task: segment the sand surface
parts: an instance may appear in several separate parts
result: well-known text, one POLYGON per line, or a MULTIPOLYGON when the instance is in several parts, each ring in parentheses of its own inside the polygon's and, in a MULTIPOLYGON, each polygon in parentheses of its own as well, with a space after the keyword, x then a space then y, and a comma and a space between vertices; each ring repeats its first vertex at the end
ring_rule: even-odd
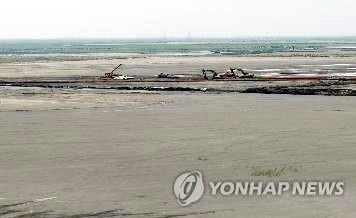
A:
POLYGON ((0 101, 0 205, 37 200, 14 208, 24 211, 17 213, 8 213, 9 217, 24 213, 53 211, 49 213, 69 215, 116 210, 118 217, 277 217, 354 217, 356 213, 354 205, 356 200, 356 153, 355 146, 356 124, 356 101, 351 97, 304 96, 239 94, 221 94, 133 92, 86 90, 17 89, 1 88, 0 101), (280 197, 212 197, 207 195, 198 203, 183 209, 177 203, 172 192, 173 181, 182 171, 201 170, 207 180, 341 180, 346 182, 345 195, 338 197, 295 197, 288 195, 280 197), (287 168, 283 175, 277 177, 251 176, 255 167, 263 169, 287 168))
MULTIPOLYGON (((31 217, 49 217, 57 214, 61 217, 90 217, 158 217, 163 218, 184 217, 355 217, 356 185, 356 118, 356 102, 353 97, 270 95, 227 93, 122 91, 97 89, 61 89, 0 87, 0 216, 9 217, 24 215, 31 217), (213 197, 206 194, 201 201, 184 209, 178 205, 172 190, 173 182, 180 173, 191 170, 201 170, 208 181, 225 180, 322 181, 339 180, 345 182, 345 195, 337 197, 295 197, 287 194, 280 197, 213 197), (280 176, 253 176, 256 168, 263 170, 285 169, 280 176)), ((178 73, 200 73, 201 68, 213 68, 218 70, 237 65, 257 73, 289 72, 352 73, 356 71, 356 58, 207 57, 141 57, 132 59, 49 62, 7 63, 0 64, 0 79, 8 77, 96 76, 109 71, 120 62, 124 64, 123 71, 130 75, 155 75, 161 72, 178 73)), ((223 82, 224 87, 236 89, 236 82, 223 82)), ((209 81, 195 86, 216 87, 215 83, 209 81)), ((237 88, 248 87, 250 83, 240 82, 237 88)))
POLYGON ((312 58, 304 57, 228 57, 224 56, 220 57, 145 57, 122 59, 106 59, 82 61, 52 61, 44 62, 4 63, 0 64, 0 77, 21 77, 44 76, 100 76, 107 72, 109 72, 119 64, 124 64, 122 68, 123 73, 130 75, 157 75, 161 72, 179 74, 201 74, 201 68, 210 68, 222 72, 232 66, 239 67, 255 73, 301 73, 341 73, 356 74, 356 57, 335 58, 337 57, 320 58, 316 57, 312 58))

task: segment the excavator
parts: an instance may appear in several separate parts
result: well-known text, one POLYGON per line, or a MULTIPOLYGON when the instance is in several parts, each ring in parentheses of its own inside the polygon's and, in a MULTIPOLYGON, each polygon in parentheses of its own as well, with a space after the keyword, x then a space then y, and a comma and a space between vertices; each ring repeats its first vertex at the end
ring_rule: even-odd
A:
POLYGON ((113 69, 110 73, 105 73, 104 78, 114 78, 114 76, 119 76, 116 74, 114 74, 115 71, 119 69, 122 65, 121 63, 120 65, 119 65, 113 69))
POLYGON ((121 63, 120 65, 119 65, 113 69, 110 73, 105 73, 103 78, 107 79, 122 80, 134 79, 134 77, 130 77, 125 75, 115 74, 114 72, 119 69, 122 65, 121 63))
POLYGON ((237 75, 238 78, 254 78, 254 74, 246 72, 243 69, 239 68, 234 68, 230 67, 230 72, 232 72, 232 73, 237 75), (240 74, 238 73, 239 71, 242 75, 238 75, 240 74), (236 72, 237 70, 238 72, 236 72))
POLYGON ((209 78, 207 74, 208 73, 212 73, 212 77, 213 81, 215 79, 220 79, 233 78, 237 78, 237 75, 232 71, 227 71, 224 73, 218 73, 214 70, 208 69, 202 69, 202 73, 205 80, 208 80, 209 78))
POLYGON ((218 75, 216 71, 215 70, 207 69, 202 69, 202 73, 205 80, 208 80, 209 79, 207 73, 208 72, 213 74, 212 79, 213 79, 217 78, 217 74, 218 75))
POLYGON ((235 68, 229 67, 231 68, 224 73, 218 73, 214 70, 208 69, 202 69, 202 74, 205 80, 208 80, 209 78, 207 74, 208 73, 212 73, 212 79, 218 79, 237 78, 253 78, 254 76, 254 74, 248 73, 243 70, 244 69, 239 68, 235 68))

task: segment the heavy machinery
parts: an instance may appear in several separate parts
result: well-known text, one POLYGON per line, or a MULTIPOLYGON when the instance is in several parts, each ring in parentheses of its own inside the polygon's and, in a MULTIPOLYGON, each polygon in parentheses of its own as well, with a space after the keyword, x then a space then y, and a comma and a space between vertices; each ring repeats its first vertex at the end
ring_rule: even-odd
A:
POLYGON ((218 75, 216 71, 214 70, 206 69, 202 69, 202 72, 204 79, 208 80, 208 77, 207 72, 212 73, 213 74, 212 79, 213 79, 217 78, 217 74, 218 75))
POLYGON ((224 73, 218 73, 214 70, 208 69, 202 69, 202 72, 204 79, 208 80, 209 78, 208 74, 206 73, 212 73, 212 77, 213 81, 215 79, 220 79, 233 78, 237 78, 237 76, 234 71, 229 70, 224 73))
POLYGON ((173 79, 178 79, 183 77, 185 76, 172 74, 164 73, 159 73, 161 74, 157 75, 158 78, 162 78, 173 79))
POLYGON ((127 76, 125 75, 115 74, 114 72, 119 69, 122 65, 121 63, 120 65, 119 65, 113 69, 110 73, 105 73, 103 77, 102 78, 108 79, 121 80, 125 80, 134 79, 134 77, 127 76))
POLYGON ((112 79, 116 76, 118 76, 118 74, 114 74, 115 71, 119 69, 122 65, 121 63, 120 65, 119 65, 113 69, 110 73, 105 73, 104 78, 108 78, 112 79))
POLYGON ((254 78, 254 74, 246 72, 243 69, 239 68, 234 68, 230 67, 230 72, 231 72, 237 76, 239 78, 254 78), (240 76, 238 72, 242 73, 241 74, 240 76))
POLYGON ((207 73, 212 73, 212 79, 219 79, 238 78, 253 78, 254 76, 255 75, 245 72, 243 69, 239 68, 234 68, 230 67, 230 69, 225 71, 224 73, 218 73, 214 70, 206 69, 202 69, 202 73, 205 80, 208 80, 209 78, 207 73))

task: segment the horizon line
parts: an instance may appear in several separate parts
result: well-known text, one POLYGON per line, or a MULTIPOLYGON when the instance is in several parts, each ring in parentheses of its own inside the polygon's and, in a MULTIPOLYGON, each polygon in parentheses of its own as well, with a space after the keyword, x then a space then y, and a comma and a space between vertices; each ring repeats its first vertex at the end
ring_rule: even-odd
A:
POLYGON ((31 37, 25 38, 26 37, 20 38, 0 38, 0 41, 17 41, 15 40, 24 41, 44 41, 67 40, 119 40, 124 41, 122 40, 134 41, 134 40, 138 41, 149 40, 170 41, 175 40, 184 41, 207 40, 236 40, 251 39, 258 40, 258 39, 262 40, 295 39, 356 39, 356 35, 346 35, 336 36, 338 35, 332 36, 321 35, 319 36, 248 36, 226 37, 54 37, 32 38, 31 37))

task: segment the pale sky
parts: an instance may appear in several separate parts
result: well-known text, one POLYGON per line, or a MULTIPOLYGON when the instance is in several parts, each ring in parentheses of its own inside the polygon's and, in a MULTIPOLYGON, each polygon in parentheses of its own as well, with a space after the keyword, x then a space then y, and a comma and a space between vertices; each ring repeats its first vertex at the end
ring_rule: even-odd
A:
POLYGON ((0 38, 134 38, 171 37, 185 37, 189 35, 193 37, 235 37, 258 36, 356 36, 356 0, 0 0, 0 38))

